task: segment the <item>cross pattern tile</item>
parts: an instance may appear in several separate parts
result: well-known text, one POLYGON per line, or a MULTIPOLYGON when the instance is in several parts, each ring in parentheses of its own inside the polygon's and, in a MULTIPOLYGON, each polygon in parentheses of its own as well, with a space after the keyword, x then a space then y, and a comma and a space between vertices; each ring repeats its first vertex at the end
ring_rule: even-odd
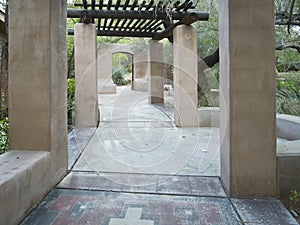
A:
POLYGON ((111 218, 108 225, 121 225, 119 224, 128 225, 133 225, 131 224, 140 225, 154 225, 154 221, 153 220, 149 220, 143 219, 141 217, 143 208, 128 208, 126 214, 124 218, 111 218))
POLYGON ((225 198, 172 196, 147 194, 133 194, 91 191, 85 191, 62 189, 54 189, 37 208, 33 210, 29 216, 20 225, 54 225, 77 224, 102 225, 195 225, 216 224, 220 225, 237 224, 241 224, 228 198, 225 198))

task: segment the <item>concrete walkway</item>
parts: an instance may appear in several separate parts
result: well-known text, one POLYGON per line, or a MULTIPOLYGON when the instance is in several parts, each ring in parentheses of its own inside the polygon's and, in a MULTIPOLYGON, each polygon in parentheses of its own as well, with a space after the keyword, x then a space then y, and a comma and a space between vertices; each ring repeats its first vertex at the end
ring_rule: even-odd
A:
POLYGON ((174 127, 173 120, 172 98, 166 94, 166 105, 147 105, 147 93, 131 91, 129 87, 120 87, 116 95, 101 95, 99 99, 101 114, 101 121, 98 129, 85 129, 73 131, 69 136, 69 168, 70 172, 66 177, 29 215, 21 225, 69 225, 73 224, 112 225, 198 225, 213 224, 222 225, 247 224, 251 225, 262 224, 296 225, 297 223, 280 201, 275 199, 240 199, 228 198, 219 179, 220 170, 219 155, 219 128, 191 128, 181 129, 174 127))
POLYGON ((219 128, 176 128, 173 123, 173 108, 167 106, 171 105, 172 98, 167 96, 167 101, 166 106, 162 105, 155 105, 148 104, 147 93, 143 92, 132 91, 129 86, 125 87, 118 87, 116 95, 103 95, 99 96, 99 100, 101 120, 98 128, 78 161, 72 171, 120 172, 130 173, 163 174, 198 175, 209 176, 220 176, 219 145, 219 128))

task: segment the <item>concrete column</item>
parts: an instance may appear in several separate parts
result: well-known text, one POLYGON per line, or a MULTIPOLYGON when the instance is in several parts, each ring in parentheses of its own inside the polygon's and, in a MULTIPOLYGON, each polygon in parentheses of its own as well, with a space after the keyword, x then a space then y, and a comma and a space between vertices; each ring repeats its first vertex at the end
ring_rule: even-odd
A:
POLYGON ((66 1, 42 0, 10 0, 9 5, 9 106, 9 138, 11 151, 1 156, 2 171, 6 173, 1 175, 0 196, 0 224, 19 224, 24 216, 64 177, 67 171, 67 107, 66 103, 67 97, 67 72, 66 41, 66 1))
POLYGON ((75 24, 74 31, 75 62, 75 105, 76 109, 75 114, 75 124, 76 128, 91 127, 96 127, 98 123, 98 102, 97 79, 97 62, 96 31, 96 27, 94 24, 90 24, 78 23, 80 24, 75 24))
POLYGON ((265 197, 276 195, 276 137, 275 114, 275 60, 274 51, 275 47, 274 34, 274 0, 223 0, 219 2, 220 21, 220 84, 221 94, 220 98, 221 116, 221 178, 230 196, 235 197, 265 197))
POLYGON ((152 40, 149 42, 148 57, 149 62, 148 67, 148 102, 151 104, 162 103, 164 102, 163 81, 163 44, 156 41, 152 40))
POLYGON ((66 8, 65 4, 61 3, 52 5, 52 1, 48 0, 25 0, 21 2, 17 1, 10 1, 10 8, 9 39, 9 117, 10 126, 9 131, 10 148, 17 150, 28 150, 61 151, 60 160, 66 162, 67 154, 67 131, 66 108, 66 88, 67 82, 66 78, 67 74, 66 59, 66 35, 65 30, 66 8))
POLYGON ((112 76, 112 55, 113 45, 109 43, 101 43, 98 48, 98 54, 97 63, 98 71, 97 69, 98 83, 98 93, 101 94, 115 94, 116 92, 116 84, 113 83, 112 76))
POLYGON ((176 126, 181 127, 198 127, 198 111, 197 107, 198 103, 197 82, 198 78, 197 59, 197 39, 196 30, 191 26, 186 25, 182 25, 175 28, 173 32, 174 40, 174 59, 173 57, 174 65, 174 94, 175 122, 176 126))

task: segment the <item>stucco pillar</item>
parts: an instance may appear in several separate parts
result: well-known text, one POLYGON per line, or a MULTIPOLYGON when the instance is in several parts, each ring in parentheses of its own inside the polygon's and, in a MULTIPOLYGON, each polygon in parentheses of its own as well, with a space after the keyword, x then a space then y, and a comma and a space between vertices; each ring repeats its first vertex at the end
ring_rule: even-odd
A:
POLYGON ((66 1, 42 0, 9 0, 9 7, 9 91, 9 133, 10 151, 0 156, 1 164, 6 163, 2 170, 8 170, 1 176, 0 195, 0 224, 19 224, 23 218, 36 204, 46 194, 64 177, 67 171, 67 156, 68 152, 67 139, 67 83, 66 28, 67 6, 66 1))
POLYGON ((175 112, 174 116, 176 126, 181 127, 198 127, 198 111, 197 106, 198 102, 197 85, 198 76, 197 61, 197 39, 196 30, 192 26, 188 25, 180 25, 175 28, 173 32, 174 40, 174 59, 173 57, 174 65, 174 104, 175 112))
POLYGON ((96 25, 90 24, 79 23, 75 24, 74 31, 75 64, 75 108, 76 106, 75 115, 75 124, 76 128, 91 127, 96 127, 98 123, 98 102, 97 79, 97 63, 96 30, 96 25))
POLYGON ((98 48, 98 53, 97 64, 98 70, 97 68, 98 84, 98 93, 101 94, 115 94, 116 92, 116 84, 113 83, 112 76, 112 55, 113 45, 109 43, 101 43, 98 48))
POLYGON ((9 127, 9 134, 10 148, 13 150, 34 150, 51 151, 57 153, 60 162, 66 165, 67 153, 67 138, 66 97, 67 75, 66 52, 66 3, 52 4, 51 0, 25 0, 23 1, 10 1, 9 36, 9 127))
POLYGON ((263 197, 276 195, 276 137, 275 114, 275 59, 274 52, 275 48, 274 33, 274 0, 222 0, 219 4, 220 20, 220 82, 221 94, 220 98, 221 116, 221 178, 230 196, 235 197, 263 197))
POLYGON ((163 79, 163 44, 158 42, 159 41, 152 40, 149 42, 148 57, 148 71, 148 102, 151 104, 162 103, 164 102, 163 79))

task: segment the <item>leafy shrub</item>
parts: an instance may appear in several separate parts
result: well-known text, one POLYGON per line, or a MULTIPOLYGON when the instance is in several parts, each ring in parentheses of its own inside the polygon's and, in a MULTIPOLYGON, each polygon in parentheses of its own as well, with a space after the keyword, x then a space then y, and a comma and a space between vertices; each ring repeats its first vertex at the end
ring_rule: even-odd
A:
POLYGON ((115 84, 119 86, 124 85, 126 85, 130 83, 131 81, 132 80, 128 79, 129 78, 125 76, 126 72, 122 70, 119 70, 115 71, 112 75, 112 79, 115 84))
POLYGON ((6 118, 5 118, 1 120, 0 121, 0 154, 2 154, 8 151, 9 151, 9 145, 8 132, 9 124, 7 116, 6 118))
POLYGON ((296 191, 298 190, 292 189, 294 190, 291 190, 289 198, 290 202, 290 208, 293 209, 300 201, 300 192, 296 191))
POLYGON ((278 76, 276 80, 277 86, 277 112, 280 113, 298 116, 300 116, 300 75, 298 74, 289 74, 282 76, 278 76))
POLYGON ((72 124, 72 117, 75 106, 75 79, 73 78, 68 78, 68 82, 67 95, 67 107, 68 123, 69 125, 72 124))

